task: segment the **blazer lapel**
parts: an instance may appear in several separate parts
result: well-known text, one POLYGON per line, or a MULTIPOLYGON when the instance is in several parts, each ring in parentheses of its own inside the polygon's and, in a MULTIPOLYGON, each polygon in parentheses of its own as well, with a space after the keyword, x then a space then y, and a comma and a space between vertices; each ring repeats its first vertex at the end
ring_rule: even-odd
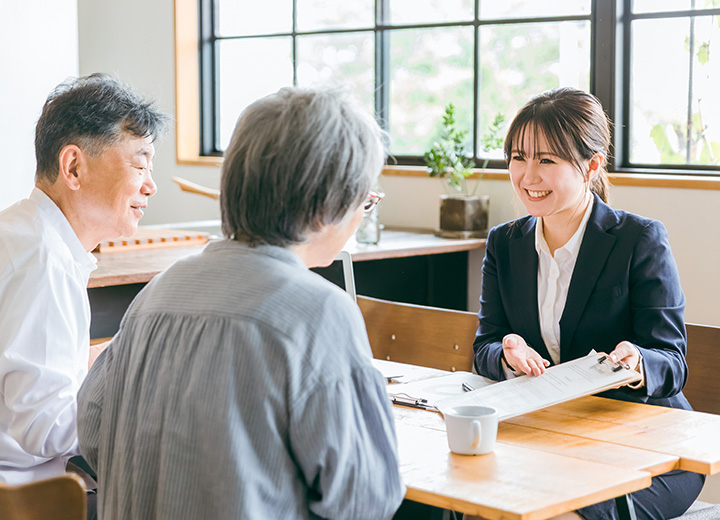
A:
POLYGON ((617 218, 612 209, 604 203, 596 196, 595 204, 584 235, 569 287, 566 303, 560 322, 561 352, 563 362, 573 357, 570 348, 574 334, 585 307, 611 251, 616 241, 616 237, 605 231, 617 223, 617 218))
POLYGON ((512 240, 509 245, 509 257, 511 266, 513 294, 512 303, 513 315, 522 317, 523 332, 516 328, 515 332, 522 335, 526 342, 545 358, 550 359, 544 344, 540 330, 537 291, 538 256, 535 247, 535 230, 536 218, 531 218, 521 227, 522 235, 512 240))

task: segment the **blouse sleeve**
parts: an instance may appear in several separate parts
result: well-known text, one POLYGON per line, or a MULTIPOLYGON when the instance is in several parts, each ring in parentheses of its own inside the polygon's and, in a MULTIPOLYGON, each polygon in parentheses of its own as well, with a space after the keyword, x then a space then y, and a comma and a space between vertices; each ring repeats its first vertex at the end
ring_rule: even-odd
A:
POLYGON ((323 518, 390 519, 402 500, 405 489, 399 477, 399 466, 393 417, 382 376, 371 366, 354 370, 350 378, 343 378, 318 384, 306 399, 292 408, 291 416, 290 441, 299 466, 309 489, 309 506, 314 513, 323 518))
POLYGON ((97 471, 101 425, 102 409, 104 400, 108 358, 112 355, 111 349, 106 348, 95 361, 82 385, 78 394, 78 437, 80 452, 91 467, 97 471))

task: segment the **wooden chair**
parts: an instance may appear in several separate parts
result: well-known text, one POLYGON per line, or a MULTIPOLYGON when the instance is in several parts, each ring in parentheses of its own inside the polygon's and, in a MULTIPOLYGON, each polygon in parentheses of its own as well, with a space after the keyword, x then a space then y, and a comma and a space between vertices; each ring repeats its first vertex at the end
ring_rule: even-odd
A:
POLYGON ((683 391, 693 408, 698 411, 720 414, 720 379, 717 374, 716 366, 720 358, 720 327, 692 324, 686 324, 688 338, 687 361, 689 368, 688 380, 683 391))
POLYGON ((8 486, 0 484, 0 519, 5 520, 86 520, 86 492, 82 479, 72 474, 65 475, 18 486, 8 486))
MULTIPOLYGON (((688 400, 696 411, 720 414, 720 380, 716 375, 714 367, 720 356, 720 327, 691 324, 686 324, 688 338, 687 345, 687 361, 689 369, 688 380, 683 391, 688 400)), ((687 512, 674 520, 716 520, 720 518, 720 505, 703 502, 697 500, 687 512)))
POLYGON ((471 371, 473 366, 473 352, 472 345, 478 325, 477 315, 474 313, 414 305, 358 296, 357 301, 364 317, 373 354, 375 358, 395 361, 450 371, 460 370, 471 371))

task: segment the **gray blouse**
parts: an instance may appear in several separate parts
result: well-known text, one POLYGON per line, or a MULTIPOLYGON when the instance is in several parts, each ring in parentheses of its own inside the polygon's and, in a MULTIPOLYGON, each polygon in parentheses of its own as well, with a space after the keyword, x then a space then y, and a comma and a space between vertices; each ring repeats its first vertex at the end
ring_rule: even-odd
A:
POLYGON ((93 366, 79 394, 78 428, 81 452, 99 475, 99 514, 103 520, 123 519, 320 518, 365 519, 390 518, 405 494, 399 474, 394 423, 382 376, 371 364, 371 354, 361 314, 349 295, 307 269, 292 251, 269 246, 252 247, 226 240, 211 243, 198 255, 179 261, 153 280, 135 299, 123 320, 119 333, 93 366))

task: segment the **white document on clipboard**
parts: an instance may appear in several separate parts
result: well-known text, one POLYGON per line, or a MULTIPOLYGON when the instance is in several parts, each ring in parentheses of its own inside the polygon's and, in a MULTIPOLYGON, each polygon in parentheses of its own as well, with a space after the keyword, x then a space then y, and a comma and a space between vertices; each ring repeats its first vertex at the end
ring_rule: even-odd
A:
POLYGON ((447 375, 402 384, 388 385, 387 392, 394 404, 409 406, 427 409, 435 409, 437 403, 450 397, 459 396, 466 392, 466 388, 478 389, 496 383, 495 381, 467 371, 457 371, 447 375))
POLYGON ((638 381, 642 378, 638 372, 610 361, 605 354, 594 352, 581 358, 550 367, 541 376, 522 376, 437 401, 435 405, 440 411, 457 406, 468 405, 478 405, 494 407, 499 411, 499 421, 534 411, 577 398, 590 395, 638 381))

